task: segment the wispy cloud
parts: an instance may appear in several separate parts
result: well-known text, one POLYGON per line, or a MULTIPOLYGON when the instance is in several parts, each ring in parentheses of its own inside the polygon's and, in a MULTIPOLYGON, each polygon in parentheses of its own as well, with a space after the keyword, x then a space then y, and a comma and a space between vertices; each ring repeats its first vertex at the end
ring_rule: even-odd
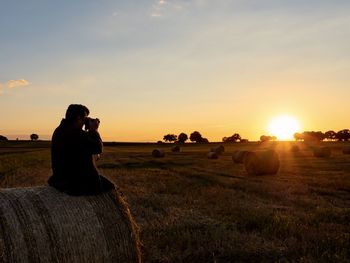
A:
POLYGON ((29 84, 30 83, 26 80, 24 79, 19 79, 17 80, 10 80, 5 83, 0 83, 0 94, 5 93, 3 92, 7 89, 10 89, 20 87, 28 86, 29 84))
POLYGON ((183 11, 185 6, 189 4, 188 2, 180 1, 162 0, 158 0, 153 3, 150 15, 153 18, 159 18, 164 16, 172 12, 176 12, 183 11))
POLYGON ((6 82, 6 86, 9 88, 12 88, 25 86, 29 85, 29 82, 27 80, 23 79, 19 79, 17 80, 10 80, 6 82))
POLYGON ((164 0, 157 0, 156 3, 153 4, 150 16, 154 18, 161 17, 164 15, 164 11, 166 6, 168 5, 168 1, 164 0))

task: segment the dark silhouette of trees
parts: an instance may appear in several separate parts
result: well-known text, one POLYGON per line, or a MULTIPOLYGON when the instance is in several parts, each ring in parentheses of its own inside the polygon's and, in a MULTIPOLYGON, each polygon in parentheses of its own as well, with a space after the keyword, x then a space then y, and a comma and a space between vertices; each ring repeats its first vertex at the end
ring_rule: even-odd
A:
POLYGON ((273 141, 277 140, 277 137, 275 136, 262 135, 261 137, 260 135, 260 141, 262 142, 273 141))
POLYGON ((178 142, 181 143, 185 143, 188 139, 188 135, 184 133, 180 133, 178 136, 178 142))
POLYGON ((303 134, 301 133, 294 133, 294 135, 293 135, 295 140, 298 141, 304 140, 303 139, 303 134))
POLYGON ((8 140, 7 137, 0 135, 0 141, 7 141, 8 140))
POLYGON ((300 141, 302 140, 306 142, 314 142, 323 141, 326 137, 326 135, 320 131, 305 131, 302 133, 295 133, 294 136, 295 140, 300 141))
POLYGON ((194 132, 190 134, 190 141, 195 142, 201 142, 201 141, 203 138, 201 134, 197 131, 194 131, 194 132))
POLYGON ((168 135, 164 135, 163 139, 164 141, 175 142, 177 140, 177 136, 174 134, 166 134, 168 135))
POLYGON ((330 140, 336 140, 337 138, 337 133, 335 131, 331 130, 328 131, 323 134, 325 135, 325 139, 330 140))
POLYGON ((209 143, 209 140, 206 138, 202 138, 200 142, 201 143, 209 143))
POLYGON ((209 140, 207 138, 203 138, 201 134, 197 131, 194 131, 194 132, 190 134, 190 141, 198 143, 209 143, 209 140))
POLYGON ((337 132, 336 135, 336 139, 339 141, 346 141, 350 140, 350 130, 348 129, 344 129, 342 130, 337 132))
POLYGON ((314 132, 316 131, 307 131, 303 132, 303 140, 306 142, 316 142, 323 141, 325 138, 325 134, 324 134, 320 131, 314 132))
MULTIPOLYGON (((294 133, 294 139, 297 141, 313 142, 317 142, 322 141, 326 139, 330 141, 338 140, 339 141, 350 141, 350 129, 344 129, 337 132, 330 130, 324 133, 320 131, 305 131, 301 133, 294 133)), ((194 131, 189 136, 185 133, 180 133, 178 136, 174 134, 168 134, 163 137, 163 141, 170 142, 185 143, 189 138, 191 142, 202 143, 209 143, 209 140, 207 138, 203 138, 200 132, 194 131)), ((242 139, 238 133, 234 133, 232 136, 224 137, 223 136, 222 141, 226 143, 243 142, 248 142, 248 139, 242 139)), ((261 142, 273 141, 278 140, 276 136, 263 135, 259 137, 261 142)), ((31 134, 31 140, 36 140, 39 138, 37 134, 31 134)), ((0 135, 0 140, 5 140, 1 137, 5 137, 0 135)), ((157 142, 160 143, 160 141, 157 142)))
POLYGON ((222 141, 225 142, 237 142, 242 140, 240 135, 237 133, 236 133, 231 136, 227 137, 223 137, 222 141))
POLYGON ((350 130, 348 129, 344 129, 335 133, 333 130, 326 131, 328 132, 323 133, 320 131, 305 131, 302 133, 295 133, 294 136, 295 140, 302 140, 306 142, 313 142, 322 141, 325 139, 329 140, 348 141, 350 140, 350 130))
POLYGON ((36 134, 31 134, 30 137, 31 140, 34 141, 38 140, 39 138, 40 137, 36 134))

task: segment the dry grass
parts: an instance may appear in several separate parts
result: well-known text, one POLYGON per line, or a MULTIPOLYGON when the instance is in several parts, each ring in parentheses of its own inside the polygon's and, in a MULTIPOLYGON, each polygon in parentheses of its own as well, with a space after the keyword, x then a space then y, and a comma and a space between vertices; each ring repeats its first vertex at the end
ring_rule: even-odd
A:
MULTIPOLYGON (((350 156, 342 153, 343 143, 323 143, 332 148, 332 158, 320 159, 313 157, 313 147, 298 142, 300 150, 296 153, 290 151, 291 146, 287 143, 272 143, 262 144, 248 143, 246 144, 225 144, 225 152, 218 160, 207 160, 207 153, 211 146, 187 144, 183 146, 180 153, 171 153, 171 145, 155 146, 167 150, 163 159, 154 159, 150 154, 155 145, 118 145, 105 148, 105 153, 97 163, 102 174, 114 181, 123 193, 140 228, 145 262, 350 262, 350 156), (280 155, 280 169, 276 176, 248 176, 245 171, 243 165, 232 163, 232 153, 236 150, 270 149, 274 148, 280 155)), ((45 184, 50 172, 50 163, 49 148, 36 152, 0 155, 0 185, 4 187, 36 185, 45 184)))

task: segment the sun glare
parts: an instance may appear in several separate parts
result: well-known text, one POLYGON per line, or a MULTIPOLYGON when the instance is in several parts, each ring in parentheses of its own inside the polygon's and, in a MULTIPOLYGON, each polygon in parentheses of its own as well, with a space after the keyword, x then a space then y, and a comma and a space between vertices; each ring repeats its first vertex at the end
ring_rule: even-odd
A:
POLYGON ((299 131, 300 131, 300 126, 298 120, 290 116, 289 116, 284 115, 273 118, 270 122, 268 127, 268 131, 273 135, 276 136, 278 140, 289 140, 293 139, 294 132, 295 133, 299 131))

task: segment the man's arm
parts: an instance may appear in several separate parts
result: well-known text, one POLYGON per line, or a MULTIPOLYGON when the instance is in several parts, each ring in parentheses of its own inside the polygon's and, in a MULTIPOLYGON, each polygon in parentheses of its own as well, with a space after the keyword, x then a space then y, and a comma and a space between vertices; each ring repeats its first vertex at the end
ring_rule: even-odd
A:
POLYGON ((101 138, 99 134, 98 129, 100 124, 100 120, 96 118, 97 119, 89 119, 89 131, 85 134, 87 134, 87 138, 88 152, 92 154, 98 154, 102 153, 103 147, 102 139, 101 138))
POLYGON ((91 130, 87 132, 86 133, 86 143, 85 141, 86 147, 88 152, 92 154, 98 154, 102 153, 103 149, 103 144, 100 135, 97 130, 91 130))

